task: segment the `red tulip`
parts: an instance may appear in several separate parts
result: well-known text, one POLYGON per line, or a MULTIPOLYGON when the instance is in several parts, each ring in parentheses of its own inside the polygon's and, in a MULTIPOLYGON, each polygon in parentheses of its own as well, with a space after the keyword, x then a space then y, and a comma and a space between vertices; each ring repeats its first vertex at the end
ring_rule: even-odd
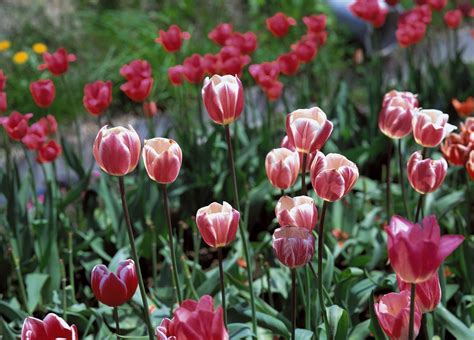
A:
POLYGON ((212 297, 208 295, 204 295, 198 301, 190 300, 186 300, 174 311, 172 319, 164 318, 155 333, 157 340, 177 339, 182 340, 228 340, 229 336, 224 324, 223 315, 223 310, 221 306, 214 310, 214 303, 212 297))
POLYGON ((148 102, 143 102, 143 111, 146 117, 154 117, 157 113, 158 111, 156 102, 152 101, 148 102))
POLYGON ((193 84, 197 84, 201 83, 204 77, 204 71, 205 73, 203 62, 203 57, 196 53, 189 57, 184 60, 183 65, 183 74, 186 80, 193 84))
POLYGON ((119 263, 116 273, 110 272, 106 266, 101 264, 94 267, 91 273, 91 286, 96 299, 102 303, 112 307, 120 306, 130 300, 134 295, 138 285, 138 280, 134 260, 128 259, 119 263))
POLYGON ((4 73, 2 69, 0 69, 0 92, 4 91, 7 79, 7 78, 4 73))
MULTIPOLYGON (((315 51, 317 54, 317 48, 322 46, 326 43, 328 35, 328 31, 314 32, 309 31, 308 33, 302 36, 301 41, 307 41, 312 44, 316 46, 316 51, 315 51)), ((309 53, 312 49, 308 49, 309 53)))
POLYGON ((16 111, 14 111, 7 117, 0 117, 0 123, 4 128, 6 132, 10 138, 16 141, 20 141, 27 133, 28 129, 28 121, 33 115, 32 113, 28 113, 23 115, 16 111))
POLYGON ((272 17, 266 19, 266 27, 273 35, 277 37, 281 37, 285 36, 288 32, 289 28, 296 25, 296 21, 294 18, 287 16, 282 12, 278 12, 272 17))
POLYGON ((139 161, 141 145, 140 139, 138 135, 130 124, 127 128, 119 126, 111 128, 108 128, 106 124, 105 126, 101 128, 96 137, 93 147, 93 154, 96 161, 102 170, 110 175, 117 176, 123 176, 133 171, 136 167, 139 161))
POLYGON ((431 9, 437 11, 439 11, 443 9, 446 5, 447 4, 447 0, 428 0, 428 3, 431 9))
POLYGON ((52 53, 46 52, 43 54, 43 58, 44 64, 39 65, 38 69, 41 70, 48 69, 53 75, 58 76, 63 74, 67 71, 69 66, 69 62, 73 62, 76 61, 76 56, 73 54, 68 54, 65 48, 59 48, 56 52, 52 53))
POLYGON ((240 213, 225 201, 221 204, 214 202, 209 205, 199 209, 196 215, 196 223, 203 240, 211 247, 219 248, 220 247, 224 247, 228 245, 235 239, 240 219, 240 213))
POLYGON ((332 202, 340 199, 349 193, 358 179, 359 173, 356 164, 350 161, 344 156, 337 154, 328 154, 325 156, 322 152, 317 152, 311 167, 311 181, 314 189, 319 197, 326 201, 332 202))
POLYGON ((279 228, 275 230, 272 239, 272 246, 276 256, 282 264, 290 268, 297 268, 305 265, 312 259, 314 252, 314 238, 311 233, 311 232, 304 228, 298 227, 285 227, 283 228, 279 228))
POLYGON ((235 75, 240 76, 245 65, 247 65, 250 61, 250 57, 247 55, 243 55, 237 47, 231 46, 224 46, 217 55, 217 59, 218 58, 216 67, 218 72, 214 73, 220 74, 224 74, 235 75))
POLYGON ((394 139, 399 139, 404 137, 412 132, 412 120, 416 109, 407 101, 400 96, 396 96, 389 99, 388 101, 384 101, 384 105, 379 115, 378 125, 380 130, 388 137, 394 139))
POLYGON ((279 149, 274 149, 267 154, 265 161, 266 174, 271 184, 275 187, 284 190, 292 186, 296 182, 300 168, 300 161, 297 152, 291 151, 285 148, 277 148, 279 149))
POLYGON ((416 143, 424 147, 437 147, 449 133, 456 129, 455 126, 448 123, 449 116, 438 110, 430 109, 428 110, 420 110, 415 112, 412 122, 413 133, 416 143))
POLYGON ((152 138, 154 139, 145 140, 142 155, 144 165, 149 177, 156 182, 163 184, 168 184, 175 181, 179 173, 182 162, 182 152, 180 147, 174 140, 165 138, 152 138))
POLYGON ((209 53, 206 53, 202 58, 202 62, 204 70, 205 73, 211 75, 218 74, 219 72, 219 56, 218 54, 214 55, 209 53))
POLYGON ((250 75, 255 79, 256 83, 262 87, 266 87, 271 85, 276 79, 277 81, 280 71, 279 64, 276 62, 265 62, 263 63, 250 65, 249 70, 250 75))
POLYGON ((168 77, 173 86, 177 86, 182 85, 184 78, 184 69, 182 65, 177 65, 169 68, 168 69, 168 77))
POLYGON ((233 28, 232 24, 228 23, 222 23, 218 25, 208 34, 208 38, 217 44, 223 46, 225 45, 226 41, 233 33, 233 28))
POLYGON ((455 9, 453 10, 447 11, 444 16, 444 21, 448 28, 453 29, 457 29, 460 25, 462 21, 462 13, 459 9, 455 9))
POLYGON ((419 283, 427 281, 433 275, 437 272, 438 268, 445 258, 453 252, 464 240, 464 236, 460 235, 447 235, 440 237, 440 228, 435 216, 431 215, 423 219, 421 224, 415 224, 399 216, 393 216, 390 221, 390 226, 386 226, 385 229, 388 235, 388 241, 387 246, 389 259, 393 268, 403 281, 410 283, 419 283))
POLYGON ((132 80, 135 78, 152 78, 152 71, 151 66, 148 61, 144 60, 136 59, 138 60, 134 60, 128 64, 123 65, 120 69, 120 73, 124 78, 128 80, 132 80))
POLYGON ((472 150, 469 155, 469 158, 467 162, 466 163, 466 169, 472 181, 473 180, 474 182, 474 150, 472 150))
POLYGON ((318 33, 325 30, 326 28, 327 19, 326 15, 322 14, 323 15, 316 15, 306 16, 302 19, 307 28, 308 31, 311 32, 318 33))
POLYGON ((79 338, 77 328, 74 324, 70 326, 60 317, 53 313, 50 313, 42 320, 32 317, 27 317, 24 321, 21 334, 21 340, 54 340, 58 339, 73 340, 78 340, 79 338))
POLYGON ((327 118, 325 113, 318 107, 314 107, 310 109, 299 109, 287 115, 286 122, 286 130, 290 143, 295 146, 297 151, 303 153, 311 153, 320 150, 329 137, 332 132, 333 125, 327 118))
POLYGON ((307 229, 311 232, 315 227, 318 221, 318 213, 316 205, 313 199, 307 196, 298 196, 293 198, 289 196, 282 196, 276 205, 275 212, 278 222, 281 227, 299 227, 307 229))
POLYGON ((0 92, 0 110, 1 112, 5 112, 7 109, 7 94, 4 92, 0 92))
POLYGON ((50 141, 40 146, 37 150, 37 157, 36 159, 38 163, 42 164, 51 162, 55 161, 58 156, 62 153, 62 149, 60 145, 54 140, 50 140, 50 141))
POLYGON ((257 38, 254 32, 249 32, 243 33, 235 32, 226 40, 225 45, 228 46, 233 46, 238 48, 242 54, 251 54, 256 50, 257 46, 257 38))
POLYGON ((54 116, 50 114, 49 114, 45 117, 40 118, 37 123, 41 125, 44 131, 44 134, 47 136, 53 135, 57 130, 58 125, 56 120, 54 116))
POLYGON ((405 12, 400 16, 398 21, 396 33, 396 37, 402 47, 407 47, 416 44, 422 40, 425 35, 427 26, 431 21, 431 11, 428 5, 422 5, 405 12))
POLYGON ((112 81, 103 81, 99 80, 92 83, 86 84, 84 87, 83 105, 90 114, 95 115, 99 115, 108 108, 112 100, 112 81))
POLYGON ((49 79, 43 79, 45 80, 40 80, 30 83, 30 92, 33 98, 36 105, 41 108, 48 108, 52 103, 54 101, 56 89, 53 81, 49 79))
POLYGON ((282 82, 277 80, 274 80, 267 85, 263 87, 262 88, 267 97, 269 101, 273 101, 279 99, 282 95, 284 86, 282 82))
POLYGON ((416 150, 410 157, 407 165, 408 179, 413 189, 422 194, 430 193, 437 190, 443 182, 446 176, 448 166, 446 161, 443 157, 436 161, 429 158, 423 159, 420 152, 416 150))
MULTIPOLYGON (((421 313, 425 313, 433 311, 437 306, 441 299, 442 293, 440 285, 439 278, 436 272, 433 276, 426 281, 416 285, 416 296, 415 301, 419 308, 421 313)), ((411 284, 404 282, 398 275, 397 277, 398 286, 400 291, 410 291, 411 287, 411 284)))
POLYGON ((385 22, 386 17, 388 10, 385 6, 381 5, 378 0, 355 0, 349 7, 350 11, 356 16, 363 20, 367 21, 377 28, 382 26, 385 22))
POLYGON ((168 29, 168 31, 160 30, 159 33, 159 38, 155 38, 155 42, 162 44, 166 51, 171 53, 180 50, 182 45, 182 41, 190 39, 190 34, 187 32, 182 32, 179 26, 175 25, 171 25, 168 29))
POLYGON ((288 76, 294 75, 298 70, 299 66, 299 61, 298 57, 295 52, 290 52, 283 54, 278 57, 278 62, 281 73, 288 76))
POLYGON ((296 54, 298 58, 301 63, 307 63, 311 61, 315 58, 317 51, 317 46, 315 42, 309 39, 302 39, 296 43, 291 45, 291 47, 292 51, 296 54))
MULTIPOLYGON (((403 291, 400 293, 390 293, 383 296, 379 301, 374 304, 374 308, 380 325, 388 337, 392 340, 403 340, 408 339, 409 329, 410 307, 410 291, 403 291)), ((422 313, 415 302, 414 327, 414 338, 418 335, 421 324, 422 313)))
POLYGON ((136 102, 142 102, 148 98, 152 89, 154 81, 153 78, 141 78, 137 77, 130 80, 120 86, 120 90, 121 90, 132 100, 136 102))
POLYGON ((227 125, 232 123, 240 117, 244 106, 244 96, 242 83, 238 77, 229 75, 221 76, 215 75, 210 78, 206 78, 202 90, 202 98, 207 111, 211 120, 220 125, 227 125))
POLYGON ((36 150, 40 148, 44 143, 46 140, 46 134, 44 126, 41 123, 37 122, 29 126, 27 134, 22 138, 22 142, 28 149, 32 150, 36 150))

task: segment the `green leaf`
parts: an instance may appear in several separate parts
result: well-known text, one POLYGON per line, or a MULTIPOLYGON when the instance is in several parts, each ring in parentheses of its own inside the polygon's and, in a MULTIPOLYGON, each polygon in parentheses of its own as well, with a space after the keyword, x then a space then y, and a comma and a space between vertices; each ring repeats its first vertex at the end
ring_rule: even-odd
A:
POLYGON ((3 318, 0 318, 0 333, 2 337, 1 339, 4 340, 16 340, 18 337, 18 335, 15 335, 10 328, 3 318))
POLYGON ((384 333, 380 326, 378 319, 375 313, 374 304, 374 299, 373 297, 374 293, 373 291, 369 298, 369 302, 370 322, 370 326, 369 328, 372 332, 376 340, 385 340, 386 338, 384 333))
POLYGON ((353 329, 349 337, 349 340, 354 340, 365 339, 369 336, 370 332, 369 327, 370 323, 370 319, 368 319, 356 325, 353 329))
POLYGON ((458 339, 474 339, 474 331, 470 330, 467 326, 448 310, 440 303, 437 308, 434 312, 434 314, 441 324, 444 324, 449 331, 458 339))
POLYGON ((13 307, 8 303, 6 301, 0 300, 0 315, 5 318, 9 320, 14 320, 23 321, 23 319, 29 316, 17 307, 13 307))
POLYGON ((50 275, 39 273, 31 273, 25 276, 25 281, 28 299, 28 306, 27 306, 29 314, 32 314, 35 310, 37 306, 41 299, 41 293, 44 286, 49 276, 50 275))
POLYGON ((66 162, 74 171, 77 175, 81 179, 85 177, 85 171, 79 158, 76 154, 73 149, 62 135, 61 139, 61 143, 64 157, 66 162))
POLYGON ((329 325, 332 335, 334 335, 334 339, 338 340, 342 340, 346 339, 349 327, 349 316, 347 311, 336 305, 332 305, 326 310, 328 317, 329 325))
POLYGON ((253 332, 252 331, 248 325, 243 323, 233 323, 228 325, 228 329, 230 340, 245 339, 253 336, 253 332))
POLYGON ((311 331, 310 330, 297 328, 295 331, 295 338, 299 340, 310 340, 313 338, 313 334, 315 334, 311 331))

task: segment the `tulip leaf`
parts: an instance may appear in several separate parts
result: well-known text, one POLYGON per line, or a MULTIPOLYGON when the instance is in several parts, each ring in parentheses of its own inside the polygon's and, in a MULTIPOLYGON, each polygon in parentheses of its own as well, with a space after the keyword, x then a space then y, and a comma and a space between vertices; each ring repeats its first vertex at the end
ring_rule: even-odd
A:
POLYGON ((0 316, 4 317, 9 320, 22 320, 28 316, 25 312, 20 309, 19 306, 13 306, 5 301, 6 300, 0 300, 0 316))
POLYGON ((3 318, 4 317, 0 317, 0 334, 2 334, 2 340, 16 340, 19 336, 14 334, 8 325, 3 318))
POLYGON ((351 340, 355 340, 364 339, 368 338, 368 337, 370 333, 369 327, 371 319, 368 319, 356 325, 353 329, 348 339, 351 340))
POLYGON ((448 310, 440 303, 437 308, 434 312, 435 317, 444 325, 445 325, 448 330, 458 339, 474 339, 474 332, 470 329, 460 320, 448 310))
POLYGON ((386 338, 384 333, 379 323, 377 316, 375 312, 374 301, 374 293, 373 291, 371 295, 370 293, 369 302, 370 323, 371 324, 369 328, 372 332, 376 340, 385 340, 386 338))
POLYGON ((32 314, 35 310, 37 306, 41 299, 41 292, 49 276, 47 274, 37 273, 31 273, 25 276, 25 282, 28 298, 28 306, 27 306, 29 314, 32 314))
POLYGON ((341 339, 341 340, 346 339, 349 327, 349 322, 350 324, 349 317, 347 311, 336 305, 331 305, 333 306, 328 307, 326 312, 328 317, 329 325, 331 333, 334 339, 338 340, 341 339))
POLYGON ((64 157, 66 162, 76 174, 80 179, 86 177, 85 172, 85 171, 80 160, 78 156, 74 151, 70 144, 66 140, 63 135, 62 137, 61 135, 61 143, 64 157))
POLYGON ((228 325, 229 338, 232 340, 243 339, 245 339, 253 336, 253 333, 251 329, 247 324, 241 323, 233 323, 228 325))
POLYGON ((295 338, 299 340, 311 340, 313 337, 314 333, 311 331, 310 330, 297 328, 295 331, 295 338))

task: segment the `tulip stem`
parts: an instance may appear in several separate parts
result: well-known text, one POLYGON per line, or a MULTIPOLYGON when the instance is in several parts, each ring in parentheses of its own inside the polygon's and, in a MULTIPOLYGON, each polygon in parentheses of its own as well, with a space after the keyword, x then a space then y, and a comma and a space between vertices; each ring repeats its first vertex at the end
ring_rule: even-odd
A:
POLYGON ((264 266, 264 268, 266 276, 267 284, 267 289, 268 293, 269 303, 272 308, 274 308, 274 304, 271 287, 271 279, 270 266, 265 261, 264 266))
POLYGON ((151 223, 150 222, 150 226, 152 237, 151 247, 152 255, 152 268, 153 286, 156 290, 158 283, 158 278, 157 271, 158 273, 157 264, 158 260, 157 259, 157 245, 156 238, 157 238, 155 226, 151 223))
POLYGON ((422 209, 424 197, 425 196, 424 194, 420 194, 417 205, 417 209, 416 211, 415 218, 414 222, 416 223, 418 222, 420 213, 422 209))
POLYGON ((390 140, 388 152, 388 155, 386 169, 386 206, 387 220, 389 220, 391 215, 391 192, 390 188, 391 182, 391 175, 390 166, 392 154, 392 150, 393 146, 392 141, 390 140))
POLYGON ((400 138, 398 141, 398 153, 399 173, 399 179, 402 195, 403 202, 405 211, 406 214, 408 219, 410 219, 410 212, 408 206, 406 191, 405 185, 404 182, 404 169, 403 165, 402 146, 402 142, 400 138))
POLYGON ((410 305, 410 310, 409 329, 409 333, 408 338, 409 340, 413 340, 414 338, 414 316, 415 308, 416 288, 416 284, 412 282, 411 286, 410 305))
POLYGON ((75 293, 74 274, 73 253, 73 232, 69 230, 68 235, 68 252, 67 250, 68 256, 68 263, 69 275, 70 285, 71 289, 72 301, 75 301, 75 293))
POLYGON ((143 304, 144 316, 148 331, 149 339, 154 340, 154 332, 152 327, 149 313, 148 304, 145 288, 141 271, 135 243, 133 233, 132 227, 125 195, 125 188, 123 175, 118 177, 121 198, 124 215, 126 221, 127 231, 129 239, 131 250, 131 254, 134 261, 139 283, 139 288, 143 304))
POLYGON ((183 304, 182 303, 182 298, 181 291, 177 269, 176 255, 173 238, 173 233, 170 213, 168 196, 166 184, 162 184, 163 196, 168 227, 168 244, 170 249, 172 264, 172 270, 174 283, 174 287, 179 305, 183 304))
POLYGON ((114 307, 113 310, 113 316, 115 321, 116 327, 116 329, 117 339, 121 338, 119 336, 120 332, 119 319, 118 311, 118 307, 114 307))
POLYGON ((301 179, 301 183, 302 187, 301 189, 302 195, 307 195, 307 189, 305 180, 307 161, 307 154, 305 153, 303 153, 302 158, 302 166, 301 179))
POLYGON ((27 161, 29 173, 31 178, 31 184, 33 192, 33 200, 35 207, 35 215, 39 214, 38 213, 39 204, 37 194, 37 192, 35 180, 32 163, 31 162, 28 156, 27 150, 23 143, 22 142, 22 147, 26 161, 27 161))
POLYGON ((291 271, 292 283, 292 340, 295 340, 296 338, 295 334, 296 330, 296 269, 292 267, 291 271))
MULTIPOLYGON (((240 237, 242 240, 244 255, 247 266, 246 265, 247 273, 247 277, 249 284, 250 302, 251 306, 252 322, 252 329, 255 337, 257 337, 257 326, 256 309, 253 286, 252 267, 252 263, 250 260, 248 242, 247 244, 246 232, 244 229, 243 225, 239 223, 240 224, 239 231, 240 237)), ((229 165, 233 182, 233 187, 234 203, 238 211, 240 212, 240 206, 238 193, 237 180, 235 170, 234 158, 229 125, 225 125, 225 134, 228 150, 229 165)))
POLYGON ((219 247, 217 248, 218 252, 219 266, 220 280, 221 294, 223 313, 224 311, 224 324, 227 329, 227 312, 226 308, 225 287, 225 280, 223 266, 223 260, 222 249, 223 248, 219 247))
POLYGON ((325 217, 329 202, 324 200, 323 203, 321 215, 319 223, 318 238, 318 290, 320 307, 326 330, 327 339, 331 339, 330 329, 325 307, 323 292, 323 286, 322 282, 323 274, 322 262, 323 258, 324 238, 324 225, 325 217))
POLYGON ((67 291, 66 289, 67 285, 67 281, 66 276, 64 263, 62 259, 60 259, 59 262, 60 268, 60 272, 62 287, 62 294, 63 302, 62 300, 63 308, 63 318, 67 323, 67 291))

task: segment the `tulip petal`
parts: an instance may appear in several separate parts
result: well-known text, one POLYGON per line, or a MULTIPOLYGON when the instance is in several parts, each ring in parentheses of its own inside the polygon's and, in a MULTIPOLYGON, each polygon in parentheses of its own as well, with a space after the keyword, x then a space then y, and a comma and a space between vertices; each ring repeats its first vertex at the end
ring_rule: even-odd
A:
POLYGON ((437 260, 441 263, 447 257, 463 242, 464 238, 464 236, 460 235, 445 235, 440 238, 438 251, 436 255, 437 260))

